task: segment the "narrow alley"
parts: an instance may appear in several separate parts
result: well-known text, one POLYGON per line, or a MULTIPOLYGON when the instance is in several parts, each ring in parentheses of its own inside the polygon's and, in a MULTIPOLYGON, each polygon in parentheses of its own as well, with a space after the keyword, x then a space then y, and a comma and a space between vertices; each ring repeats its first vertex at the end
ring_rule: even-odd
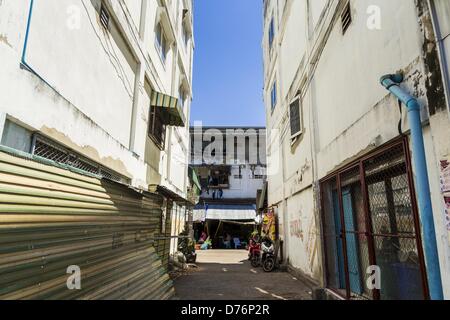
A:
POLYGON ((179 277, 175 280, 176 298, 183 300, 311 300, 311 289, 307 285, 291 275, 287 272, 277 271, 270 273, 266 273, 260 268, 253 268, 247 258, 248 251, 243 250, 209 250, 198 252, 197 268, 193 268, 186 274, 179 277))
MULTIPOLYGON (((217 308, 216 316, 257 316, 258 306, 291 305, 297 317, 305 314, 303 305, 315 305, 314 316, 333 308, 317 308, 317 301, 358 301, 450 300, 450 0, 215 0, 39 0, 0 1, 0 267, 0 303, 5 300, 126 300, 169 301, 145 307, 146 315, 162 311, 165 319, 190 319, 217 308), (247 307, 227 314, 226 303, 237 300, 247 307), (192 299, 201 313, 190 312, 192 299)), ((265 314, 273 318, 279 310, 275 307, 265 314)))

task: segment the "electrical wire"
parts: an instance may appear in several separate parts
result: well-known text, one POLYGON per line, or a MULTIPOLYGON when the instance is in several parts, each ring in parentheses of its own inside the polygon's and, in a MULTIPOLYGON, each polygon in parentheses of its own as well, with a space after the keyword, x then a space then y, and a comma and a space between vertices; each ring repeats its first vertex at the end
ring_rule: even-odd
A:
MULTIPOLYGON (((88 9, 84 1, 84 0, 81 1, 81 2, 86 12, 89 21, 91 26, 103 49, 107 55, 112 65, 116 71, 116 73, 119 78, 123 84, 128 94, 130 94, 128 91, 127 86, 124 79, 122 78, 121 74, 124 70, 120 71, 118 70, 116 65, 113 60, 116 60, 117 65, 121 68, 121 65, 117 58, 112 56, 108 49, 105 46, 105 45, 102 40, 100 35, 98 34, 88 9)), ((131 98, 133 98, 133 94, 131 94, 131 98)))

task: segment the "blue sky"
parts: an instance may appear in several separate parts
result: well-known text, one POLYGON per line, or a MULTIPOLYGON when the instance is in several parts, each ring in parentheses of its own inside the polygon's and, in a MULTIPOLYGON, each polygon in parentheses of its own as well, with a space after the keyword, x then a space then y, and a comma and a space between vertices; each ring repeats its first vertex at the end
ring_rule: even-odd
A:
POLYGON ((191 122, 202 120, 204 126, 265 126, 265 117, 262 97, 263 79, 261 44, 262 34, 262 0, 195 0, 194 4, 195 8, 195 53, 193 81, 194 98, 192 106, 191 122))

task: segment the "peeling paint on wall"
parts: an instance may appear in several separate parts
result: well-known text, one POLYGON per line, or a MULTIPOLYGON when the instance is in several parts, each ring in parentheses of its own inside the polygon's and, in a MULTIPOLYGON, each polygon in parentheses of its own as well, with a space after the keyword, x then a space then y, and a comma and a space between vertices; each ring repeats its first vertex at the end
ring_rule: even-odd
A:
MULTIPOLYGON (((0 34, 0 43, 4 43, 11 48, 13 48, 11 44, 10 44, 6 35, 0 34)), ((1 6, 1 1, 0 4, 1 6)))
POLYGON ((416 0, 416 6, 418 11, 419 23, 423 37, 423 43, 422 52, 427 74, 426 87, 426 94, 428 101, 430 115, 434 115, 437 111, 446 110, 446 103, 444 86, 442 80, 442 71, 440 65, 439 55, 432 20, 431 12, 427 0, 416 0))
POLYGON ((317 247, 317 230, 315 222, 315 218, 312 214, 308 223, 308 227, 306 243, 305 243, 308 259, 310 270, 314 270, 314 265, 316 261, 317 247))
POLYGON ((450 155, 440 161, 440 179, 441 191, 443 196, 444 206, 444 216, 446 228, 448 234, 449 246, 450 244, 450 155))
POLYGON ((105 157, 101 157, 97 150, 90 146, 79 146, 71 139, 68 136, 54 128, 48 128, 47 126, 43 126, 40 131, 49 137, 71 149, 82 154, 90 159, 107 167, 129 178, 133 177, 129 171, 128 171, 125 165, 121 160, 112 158, 111 156, 105 157))
POLYGON ((304 236, 303 232, 301 219, 297 219, 290 222, 290 236, 293 237, 298 238, 303 241, 304 240, 304 236))

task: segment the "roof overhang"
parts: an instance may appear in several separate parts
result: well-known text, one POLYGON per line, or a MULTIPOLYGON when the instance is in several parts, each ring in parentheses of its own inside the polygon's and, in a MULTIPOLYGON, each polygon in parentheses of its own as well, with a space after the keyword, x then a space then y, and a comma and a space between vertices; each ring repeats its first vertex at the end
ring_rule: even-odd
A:
POLYGON ((196 205, 173 191, 163 186, 159 185, 150 185, 149 188, 149 192, 155 193, 174 201, 179 204, 183 204, 188 206, 192 206, 196 205))

